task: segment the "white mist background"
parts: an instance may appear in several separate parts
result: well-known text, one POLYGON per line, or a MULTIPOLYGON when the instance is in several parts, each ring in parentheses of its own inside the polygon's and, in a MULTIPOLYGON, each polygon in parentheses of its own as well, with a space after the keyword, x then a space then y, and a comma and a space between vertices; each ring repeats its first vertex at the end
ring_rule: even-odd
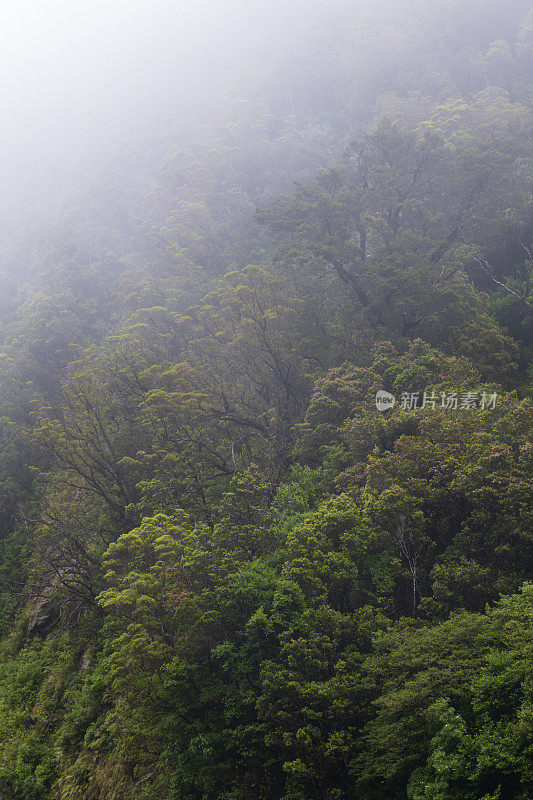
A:
POLYGON ((0 196, 7 196, 19 186, 38 191, 40 171, 67 169, 89 153, 106 147, 109 142, 162 126, 191 108, 207 114, 214 109, 233 78, 253 70, 276 58, 280 48, 290 51, 292 41, 306 41, 323 15, 329 13, 326 0, 269 0, 263 3, 250 0, 33 0, 2 0, 0 7, 0 196))

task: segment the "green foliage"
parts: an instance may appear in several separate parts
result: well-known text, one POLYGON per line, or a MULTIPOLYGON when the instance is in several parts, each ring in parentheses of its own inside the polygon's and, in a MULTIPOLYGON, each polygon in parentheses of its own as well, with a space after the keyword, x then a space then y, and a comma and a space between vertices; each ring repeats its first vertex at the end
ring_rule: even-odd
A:
POLYGON ((522 800, 532 794, 531 551, 532 426, 531 349, 531 18, 526 0, 386 3, 341 4, 312 42, 251 76, 216 119, 193 126, 185 115, 180 136, 167 129, 128 165, 128 148, 105 178, 92 177, 86 196, 39 235, 5 236, 1 246, 9 274, 0 314, 0 795, 7 800, 522 800), (447 392, 498 394, 495 408, 446 408, 440 397, 447 392), (379 389, 395 394, 395 406, 383 414, 375 406, 379 389), (421 393, 417 409, 401 407, 404 393, 421 393), (149 176, 145 162, 161 168, 149 176))

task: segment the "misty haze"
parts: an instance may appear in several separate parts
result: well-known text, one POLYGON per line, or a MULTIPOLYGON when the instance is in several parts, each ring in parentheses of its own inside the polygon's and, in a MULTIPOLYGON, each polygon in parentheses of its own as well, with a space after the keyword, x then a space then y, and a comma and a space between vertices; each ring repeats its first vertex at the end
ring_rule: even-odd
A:
POLYGON ((533 796, 533 569, 533 10, 526 0, 95 0, 12 0, 0 12, 0 800, 530 800, 533 796))

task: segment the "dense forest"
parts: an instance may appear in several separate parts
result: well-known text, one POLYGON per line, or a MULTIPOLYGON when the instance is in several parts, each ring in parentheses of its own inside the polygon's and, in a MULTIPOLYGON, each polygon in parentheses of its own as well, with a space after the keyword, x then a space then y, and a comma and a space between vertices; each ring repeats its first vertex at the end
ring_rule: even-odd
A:
POLYGON ((533 797, 533 585, 532 581, 533 273, 533 13, 528 0, 386 0, 340 4, 313 17, 302 36, 290 35, 259 52, 254 68, 228 80, 222 98, 208 108, 170 106, 159 128, 124 137, 30 205, 12 200, 2 205, 0 327, 0 795, 3 800, 523 800, 533 797))

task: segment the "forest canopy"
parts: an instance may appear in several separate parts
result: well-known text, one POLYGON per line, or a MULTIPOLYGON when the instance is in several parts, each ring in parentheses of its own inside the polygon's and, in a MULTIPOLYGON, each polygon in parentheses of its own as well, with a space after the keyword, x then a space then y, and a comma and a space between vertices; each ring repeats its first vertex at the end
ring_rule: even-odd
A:
POLYGON ((148 66, 156 50, 141 52, 127 93, 98 84, 100 107, 80 69, 51 83, 76 97, 53 159, 27 183, 28 153, 44 153, 45 143, 23 139, 1 194, 0 298, 0 797, 11 800, 529 800, 533 791, 532 555, 533 511, 533 14, 527 0, 394 0, 303 4, 295 0, 287 6, 182 9, 183 15, 140 4, 116 40, 107 16, 102 53, 148 40, 148 31, 161 30, 158 67, 148 66), (90 123, 79 138, 69 128, 84 102, 90 123))

